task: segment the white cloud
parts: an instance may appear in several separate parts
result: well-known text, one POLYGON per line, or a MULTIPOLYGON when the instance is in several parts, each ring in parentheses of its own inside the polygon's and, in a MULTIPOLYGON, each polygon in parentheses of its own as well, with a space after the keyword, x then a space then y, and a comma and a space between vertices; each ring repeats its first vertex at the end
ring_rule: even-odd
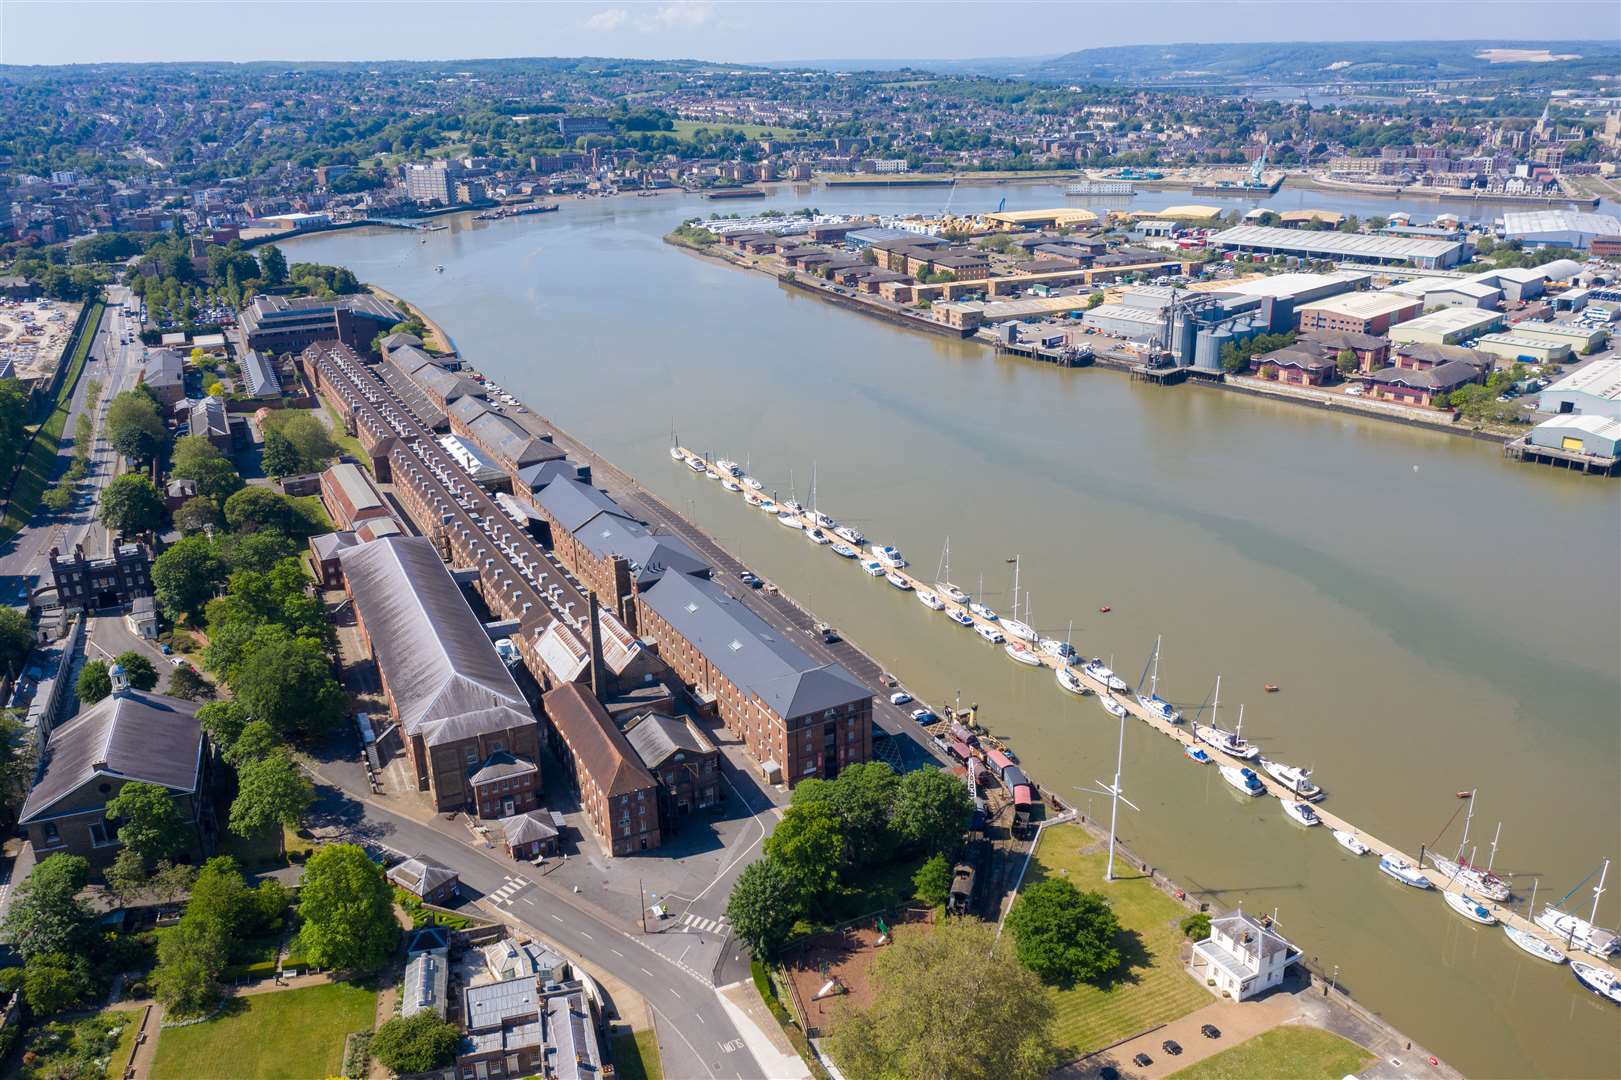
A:
POLYGON ((616 30, 629 20, 629 12, 622 8, 610 8, 596 13, 585 19, 583 25, 589 31, 608 32, 616 30))
POLYGON ((637 17, 636 26, 643 31, 692 30, 701 28, 714 20, 716 13, 714 5, 704 0, 678 0, 678 2, 661 5, 650 13, 637 17))

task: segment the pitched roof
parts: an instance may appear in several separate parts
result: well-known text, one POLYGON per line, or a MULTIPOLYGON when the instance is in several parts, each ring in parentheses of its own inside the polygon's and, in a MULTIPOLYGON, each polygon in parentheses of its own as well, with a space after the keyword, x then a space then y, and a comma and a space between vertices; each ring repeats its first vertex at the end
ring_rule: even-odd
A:
POLYGON ((255 397, 266 397, 279 395, 282 386, 274 365, 258 352, 250 350, 244 355, 241 370, 248 395, 255 397))
POLYGON ((625 737, 614 724, 598 699, 577 684, 570 683, 550 691, 543 698, 545 713, 573 752, 577 767, 591 778, 606 796, 611 797, 655 786, 655 780, 644 767, 625 737))
POLYGON ((192 403, 189 417, 190 433, 194 435, 229 434, 230 430, 229 417, 223 402, 218 397, 210 396, 192 403))
POLYGON ((150 351, 144 367, 143 381, 150 386, 180 385, 183 378, 183 358, 176 349, 161 348, 150 351))
POLYGON ((428 861, 423 857, 419 856, 407 859, 386 871, 388 879, 420 897, 442 886, 459 880, 457 873, 449 868, 428 861))
POLYGON ((776 713, 787 720, 871 697, 871 692, 840 664, 820 664, 781 636, 760 617, 709 580, 685 574, 667 574, 641 595, 643 601, 702 653, 709 662, 744 693, 757 695, 776 713))
POLYGON ((1385 368, 1366 377, 1372 381, 1387 384, 1397 384, 1419 389, 1440 390, 1449 390, 1479 378, 1481 369, 1465 361, 1448 361, 1429 369, 1385 368))
POLYGON ((534 721, 521 692, 429 540, 415 537, 387 537, 340 552, 339 558, 349 587, 407 735, 422 735, 429 744, 522 726, 534 721))
POLYGON ((514 420, 490 411, 478 417, 467 425, 470 432, 494 454, 515 467, 522 467, 562 458, 566 455, 562 449, 549 442, 534 435, 514 420))
POLYGON ((537 772, 537 767, 533 762, 503 750, 492 754, 470 775, 469 780, 473 785, 478 785, 537 772))
POLYGON ((541 493, 537 501, 565 530, 575 532, 599 513, 610 513, 629 520, 630 516, 610 496, 588 484, 575 480, 559 480, 548 484, 541 493))
POLYGON ((520 468, 519 476, 531 491, 540 491, 556 480, 563 479, 586 481, 589 476, 589 467, 580 465, 565 458, 546 461, 520 468))
POLYGON ((20 824, 45 817, 55 804, 99 776, 158 784, 177 792, 195 792, 198 782, 204 736, 195 716, 197 703, 141 691, 127 690, 102 699, 50 733, 38 781, 28 795, 19 816, 20 824))
POLYGON ((447 414, 451 419, 460 421, 468 426, 474 420, 490 411, 488 403, 477 396, 466 396, 452 402, 447 409, 447 414))
POLYGON ((713 567, 679 537, 666 534, 655 535, 640 523, 615 514, 600 514, 575 531, 575 535, 585 547, 600 557, 622 556, 629 560, 637 585, 645 589, 669 570, 687 574, 708 574, 713 567))
POLYGON ((509 844, 516 845, 555 838, 558 834, 556 829, 537 812, 530 812, 501 819, 499 823, 509 844))
POLYGON ((677 753, 706 754, 713 752, 716 748, 689 719, 651 712, 632 719, 626 726, 625 733, 627 739, 645 765, 651 770, 655 770, 677 753))

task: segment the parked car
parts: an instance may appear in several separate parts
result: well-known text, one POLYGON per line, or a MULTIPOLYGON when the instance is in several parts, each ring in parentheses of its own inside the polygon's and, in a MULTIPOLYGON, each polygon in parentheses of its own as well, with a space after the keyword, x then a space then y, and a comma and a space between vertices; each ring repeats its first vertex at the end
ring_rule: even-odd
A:
POLYGON ((1140 1052, 1133 1056, 1133 1063, 1140 1067, 1148 1067, 1153 1063, 1153 1059, 1145 1053, 1140 1052))
POLYGON ((911 713, 912 719, 920 724, 926 724, 934 722, 936 717, 932 710, 925 708, 918 708, 911 713))
POLYGON ((1215 1040, 1221 1038, 1221 1033, 1220 1029, 1211 1024, 1207 1023, 1202 1025, 1200 1031, 1203 1036, 1209 1039, 1215 1040))
POLYGON ((902 691, 897 691, 890 696, 890 700, 892 704, 897 706, 906 704, 912 701, 912 697, 908 692, 902 691))
POLYGON ((1183 1051, 1179 1043, 1173 1040, 1165 1040, 1162 1044, 1162 1050, 1170 1056, 1179 1056, 1183 1051))

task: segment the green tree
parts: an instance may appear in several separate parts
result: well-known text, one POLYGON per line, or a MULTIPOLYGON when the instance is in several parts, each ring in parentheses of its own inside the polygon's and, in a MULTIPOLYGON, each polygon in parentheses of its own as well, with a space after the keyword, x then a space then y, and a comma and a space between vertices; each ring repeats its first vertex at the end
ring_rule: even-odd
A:
POLYGON ((77 955, 83 951, 93 933, 95 916, 77 894, 85 888, 89 878, 89 863, 79 856, 56 854, 41 860, 17 887, 3 923, 6 938, 24 959, 51 954, 77 955))
POLYGON ((280 432, 273 429, 265 433, 262 457, 262 465, 267 474, 278 479, 305 471, 302 460, 293 444, 280 432))
POLYGON ((460 1027, 426 1008, 408 1017, 395 1016, 386 1021, 373 1035, 369 1051, 380 1063, 396 1074, 424 1072, 448 1065, 455 1058, 455 1050, 461 1039, 460 1027))
POLYGON ((849 1009, 827 1040, 842 1073, 851 1080, 1037 1080, 1055 1065, 1054 1003, 1037 978, 1017 962, 1008 949, 995 949, 995 929, 975 920, 957 919, 935 926, 929 934, 903 934, 876 956, 871 969, 873 992, 870 1005, 849 1009))
POLYGON ((839 818, 831 809, 819 803, 790 806, 764 844, 765 853, 775 859, 801 904, 808 904, 831 891, 837 883, 845 849, 845 840, 839 818))
POLYGON ((799 894, 779 861, 767 855, 745 867, 734 884, 726 911, 734 932, 754 957, 765 960, 773 958, 784 942, 800 910, 799 894))
POLYGON ((896 842, 890 824, 890 818, 899 788, 899 779, 887 763, 872 762, 847 766, 832 781, 806 780, 795 787, 792 805, 799 806, 817 803, 825 806, 838 817, 852 859, 859 864, 868 865, 880 862, 892 852, 896 842))
POLYGON ((108 887, 122 900, 126 901, 144 889, 150 879, 145 861, 139 853, 129 848, 125 848, 120 851, 104 874, 108 887))
POLYGON ((936 853, 921 865, 912 878, 916 897, 923 902, 931 906, 943 905, 948 899, 953 879, 953 867, 942 854, 936 853))
POLYGON ((206 927, 189 923, 183 917, 181 923, 159 940, 158 961, 150 979, 154 995, 171 1016, 178 1018, 205 1015, 220 995, 219 977, 223 970, 228 942, 222 937, 208 933, 206 927))
POLYGON ((315 471, 325 467, 336 454, 338 449, 325 425, 313 413, 293 411, 284 413, 285 418, 275 428, 292 446, 297 453, 301 464, 301 471, 315 471))
POLYGON ((903 842, 917 850, 956 852, 973 814, 973 799, 962 782, 942 770, 926 768, 913 771, 901 777, 892 817, 893 825, 903 842))
POLYGON ((399 928, 393 914, 393 894, 381 867, 374 863, 358 845, 336 844, 322 847, 309 858, 303 876, 298 910, 303 922, 299 941, 307 956, 317 964, 342 971, 361 972, 375 970, 388 960, 398 942, 399 928))
POLYGON ((207 497, 199 495, 188 500, 175 510, 172 516, 175 527, 184 535, 204 532, 209 529, 219 530, 224 525, 224 519, 215 501, 207 497))
POLYGON ((290 537, 304 538, 311 534, 311 523, 297 504, 282 494, 264 486, 253 486, 242 489, 229 497, 224 504, 225 519, 232 529, 249 533, 270 527, 290 537))
POLYGON ((74 957, 59 953, 32 956, 25 964, 23 978, 23 996, 30 1009, 40 1016, 60 1012, 78 1004, 89 996, 93 989, 88 963, 83 956, 74 957))
POLYGON ((211 702, 198 709, 197 717, 201 727, 218 746, 228 748, 240 735, 249 721, 248 714, 241 704, 232 698, 211 702))
POLYGON ((246 570, 267 573, 278 563, 285 559, 298 556, 298 546, 286 535, 271 528, 265 528, 248 534, 231 534, 224 539, 221 547, 222 555, 232 571, 246 570))
POLYGON ((112 685, 108 665, 102 660, 91 660, 84 664, 75 684, 75 692, 82 705, 87 706, 95 703, 110 695, 112 691, 112 685))
POLYGON ((1186 938, 1195 941, 1206 939, 1211 936, 1211 921, 1209 915, 1201 912, 1190 915, 1181 920, 1179 925, 1186 938))
POLYGON ((1047 878, 1024 889, 1006 918, 1006 927, 1013 936, 1019 960, 1045 982, 1068 988, 1078 981, 1096 981, 1119 967, 1121 956, 1117 943, 1121 925, 1107 900, 1100 892, 1082 892, 1065 878, 1047 878))
POLYGON ((17 608, 0 606, 0 673, 11 676, 19 674, 34 644, 34 629, 26 614, 17 608))
POLYGON ((150 461, 168 444, 168 431, 152 397, 141 388, 118 394, 108 405, 103 427, 104 433, 110 444, 119 454, 136 461, 150 461))
POLYGON ((114 664, 123 668, 129 684, 137 690, 152 690, 157 686, 158 674, 152 662, 143 654, 132 649, 121 653, 114 658, 114 664))
POLYGON ((326 732, 342 718, 345 710, 345 695, 333 676, 331 661, 318 642, 305 638, 292 638, 284 636, 251 650, 229 679, 233 694, 248 714, 269 724, 285 738, 296 735, 311 736, 326 732))
POLYGON ((183 538, 161 554, 152 565, 152 582, 156 604, 166 617, 175 621, 198 614, 227 580, 227 569, 219 553, 218 545, 206 535, 194 534, 183 538))
POLYGON ((285 751, 275 751, 245 762, 239 769, 237 794, 230 807, 229 826, 232 832, 244 837, 252 837, 273 829, 278 836, 278 849, 285 835, 282 827, 296 828, 314 799, 313 786, 285 751))
POLYGON ((183 856, 190 850, 193 842, 192 829, 167 788, 160 785, 139 781, 131 781, 123 786, 115 797, 106 803, 106 817, 118 823, 117 838, 125 847, 135 851, 150 865, 161 859, 183 856))
POLYGON ((283 741, 269 724, 261 720, 252 720, 245 724, 234 740, 222 750, 222 756, 229 765, 240 770, 248 764, 280 750, 284 745, 283 741))
POLYGON ((137 473, 126 473, 112 479, 103 489, 98 506, 98 519, 111 532, 128 536, 147 531, 155 531, 162 528, 166 515, 159 493, 144 475, 137 473))
POLYGON ((1336 357, 1336 369, 1342 375, 1348 375, 1357 370, 1359 363, 1356 353, 1348 348, 1340 350, 1336 357))
POLYGON ((172 454, 170 472, 173 477, 195 482, 199 495, 221 502, 243 487, 244 483, 235 466, 204 435, 189 435, 176 441, 172 454))
POLYGON ((288 269, 285 257, 277 245, 266 245, 260 249, 258 257, 258 274, 267 286, 278 286, 286 282, 288 269))
POLYGON ((206 679, 189 663, 182 662, 172 668, 165 691, 166 695, 189 701, 193 701, 213 696, 215 692, 213 685, 206 679))

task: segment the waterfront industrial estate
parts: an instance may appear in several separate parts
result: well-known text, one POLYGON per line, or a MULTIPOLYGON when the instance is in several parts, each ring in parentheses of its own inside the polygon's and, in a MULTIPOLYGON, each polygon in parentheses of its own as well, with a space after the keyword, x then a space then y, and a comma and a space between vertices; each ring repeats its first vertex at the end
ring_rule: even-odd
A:
MULTIPOLYGON (((1611 1077, 1621 1072, 1620 868, 1621 658, 1621 108, 1612 51, 1584 42, 1103 47, 1035 61, 740 63, 564 59, 0 68, 12 109, 0 123, 0 460, 0 668, 8 838, 0 855, 0 1056, 18 1076, 576 1078, 1611 1077)), ((733 4, 601 10, 574 29, 646 44, 788 16, 733 4)))

